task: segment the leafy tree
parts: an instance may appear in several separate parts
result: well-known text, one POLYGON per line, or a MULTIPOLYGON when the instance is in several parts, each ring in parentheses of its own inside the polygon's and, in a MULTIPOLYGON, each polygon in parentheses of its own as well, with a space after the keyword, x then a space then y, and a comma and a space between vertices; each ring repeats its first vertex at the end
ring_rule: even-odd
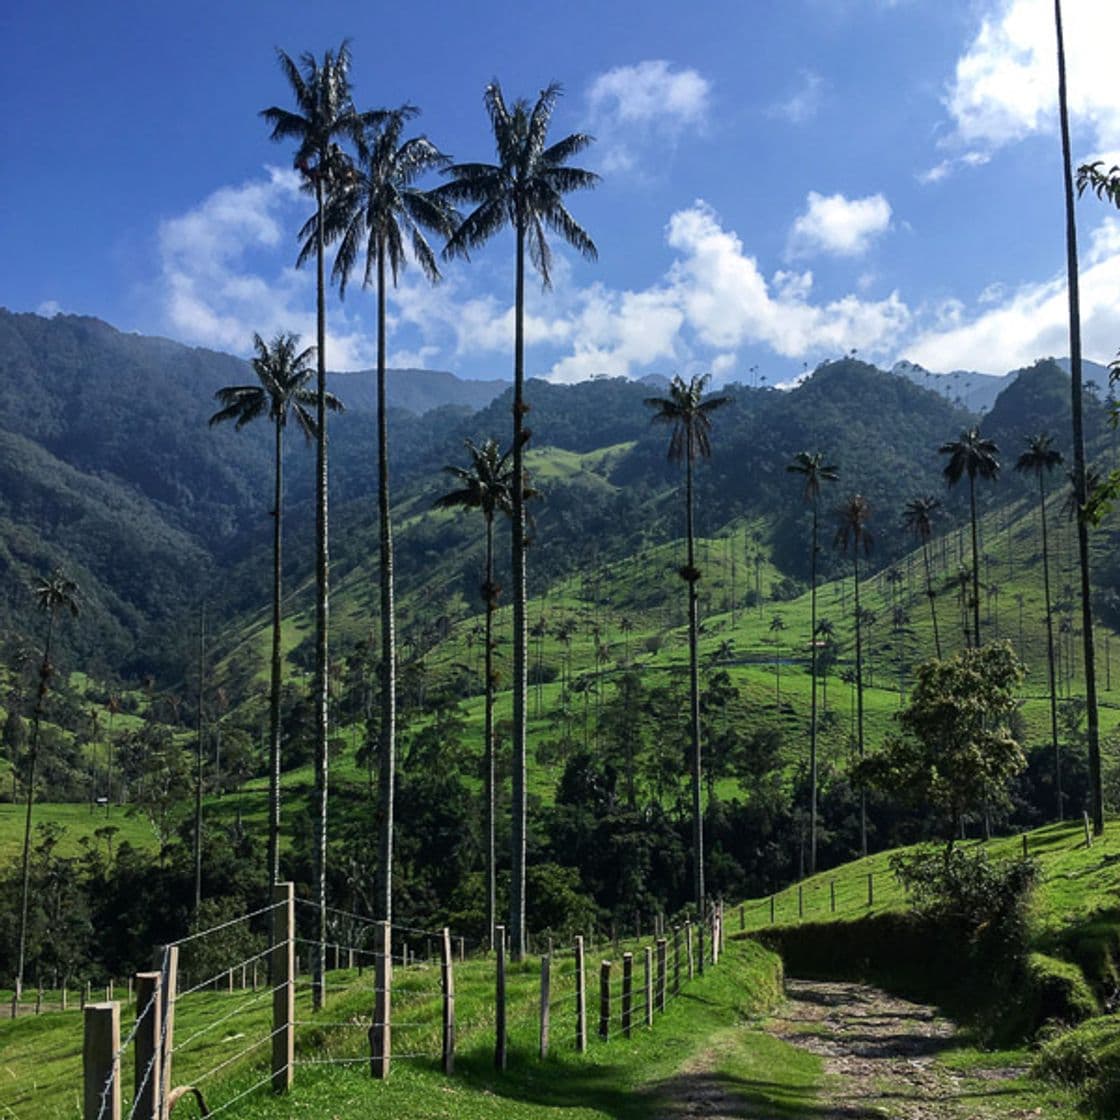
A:
POLYGON ((306 237, 296 264, 301 265, 313 256, 316 263, 317 380, 316 395, 316 536, 315 727, 317 840, 315 850, 315 901, 318 906, 318 944, 313 972, 313 1003, 316 1011, 323 1006, 327 934, 326 917, 329 703, 329 560, 326 353, 325 205, 330 191, 351 174, 349 162, 338 143, 341 138, 357 139, 370 118, 355 111, 350 91, 350 51, 345 40, 336 52, 325 51, 321 64, 311 53, 301 54, 298 66, 284 51, 278 51, 278 59, 296 102, 296 113, 273 105, 260 113, 272 127, 272 140, 294 140, 297 146, 293 164, 302 176, 304 189, 315 197, 316 213, 301 233, 306 237))
POLYGON ((55 625, 60 615, 66 613, 76 618, 79 613, 79 588, 60 568, 55 568, 48 577, 37 579, 32 588, 32 592, 39 608, 47 613, 47 630, 39 673, 39 680, 32 720, 32 727, 27 762, 26 809, 22 861, 19 939, 16 976, 16 995, 22 993, 27 942, 27 920, 30 883, 30 866, 32 819, 36 773, 40 743, 41 724, 46 699, 54 669, 51 657, 55 625))
MULTIPOLYGON (((851 554, 853 562, 853 610, 856 659, 855 684, 857 715, 857 748, 860 761, 864 756, 862 616, 860 603, 859 556, 861 551, 867 554, 871 550, 873 539, 867 527, 871 512, 870 506, 863 494, 855 493, 838 509, 839 523, 835 537, 835 544, 842 551, 851 554)), ((866 790, 860 786, 860 820, 861 854, 867 856, 866 790)))
POLYGON ((981 436, 977 428, 969 428, 962 432, 958 440, 946 442, 939 449, 939 453, 951 456, 943 472, 950 487, 954 486, 967 474, 969 486, 972 556, 972 605, 974 628, 972 637, 973 647, 980 648, 980 608, 978 530, 975 489, 976 477, 990 481, 997 477, 1000 467, 998 456, 999 449, 994 442, 981 436))
POLYGON ((981 648, 969 648, 950 658, 920 665, 908 702, 896 717, 903 731, 888 735, 881 750, 868 757, 859 772, 862 779, 915 806, 931 805, 943 815, 948 853, 959 835, 963 817, 967 812, 980 810, 993 801, 1005 800, 1008 781, 1026 767, 1026 758, 1009 725, 1018 702, 1016 693, 1025 673, 1008 642, 997 642, 981 648))
POLYGON ((935 651, 935 655, 939 660, 942 655, 938 626, 936 607, 936 594, 933 584, 929 551, 929 545, 932 535, 934 514, 941 508, 940 500, 931 495, 912 498, 906 505, 903 516, 903 524, 921 541, 926 582, 926 593, 930 607, 935 651))
POLYGON ((547 146, 548 129, 561 89, 555 82, 544 89, 532 106, 523 98, 508 106, 496 80, 487 86, 484 97, 499 160, 498 164, 462 163, 447 168, 449 180, 441 189, 447 200, 475 206, 446 244, 446 256, 464 255, 481 246, 507 225, 512 226, 516 239, 515 256, 512 551, 513 585, 513 795, 510 934, 512 955, 519 960, 526 952, 525 883, 527 790, 526 781, 527 622, 525 485, 524 448, 530 434, 523 421, 528 410, 524 397, 524 269, 526 249, 546 288, 551 284, 551 252, 545 230, 554 231, 590 261, 598 257, 594 242, 564 206, 564 194, 595 186, 599 176, 568 164, 593 141, 589 135, 576 132, 547 146))
MULTIPOLYGON (((232 420, 237 431, 266 414, 274 426, 273 566, 272 649, 270 688, 269 767, 269 810, 268 873, 272 882, 279 882, 279 862, 281 731, 280 708, 282 676, 282 568, 283 436, 289 417, 293 416, 308 441, 315 435, 315 420, 310 410, 318 400, 307 386, 312 374, 313 346, 297 352, 298 335, 279 333, 271 344, 266 344, 259 334, 254 334, 254 356, 251 363, 259 384, 231 386, 220 389, 215 395, 222 408, 209 419, 210 426, 232 420)), ((333 394, 327 393, 326 404, 331 411, 341 411, 342 405, 333 394)))
POLYGON ((471 462, 469 467, 448 466, 443 469, 460 483, 457 488, 441 496, 434 504, 438 508, 463 508, 480 510, 485 522, 485 575, 480 591, 485 605, 484 734, 484 755, 486 812, 487 922, 488 938, 492 938, 496 915, 495 782, 494 742, 494 697, 496 677, 493 661, 494 648, 493 619, 501 588, 495 581, 493 559, 493 523, 496 512, 511 516, 513 471, 509 464, 510 452, 502 453, 496 440, 487 438, 480 447, 468 439, 466 443, 471 462))
POLYGON ((824 463, 824 453, 803 451, 797 454, 793 463, 787 465, 787 472, 798 474, 804 479, 803 498, 812 508, 810 555, 811 611, 810 642, 811 662, 810 773, 810 874, 815 874, 817 854, 817 784, 818 780, 817 739, 818 722, 817 717, 817 573, 820 493, 822 483, 838 480, 838 467, 824 463))
POLYGON ((689 649, 690 657, 690 720, 692 765, 693 861, 694 898, 699 912, 704 914, 705 892, 703 855, 702 774, 698 648, 699 624, 697 585, 701 574, 696 565, 694 523, 693 471, 696 459, 711 457, 711 414, 729 403, 728 397, 703 397, 710 375, 693 376, 687 383, 678 375, 670 382, 668 398, 648 398, 645 403, 656 410, 652 422, 671 425, 668 456, 671 461, 684 462, 686 473, 686 564, 678 571, 688 588, 689 649))
POLYGON ((1055 782, 1058 819, 1063 820, 1063 804, 1061 778, 1061 757, 1058 735, 1053 618, 1049 572, 1049 555, 1046 510, 1045 476, 1062 462, 1062 454, 1053 446, 1051 437, 1046 433, 1039 433, 1027 438, 1027 446, 1016 461, 1015 471, 1034 473, 1038 480, 1040 501, 1040 523, 1043 569, 1043 580, 1047 634, 1048 675, 1055 782))
POLYGON ((445 237, 453 233, 455 213, 438 193, 418 188, 415 183, 424 173, 447 166, 449 160, 424 135, 401 141, 404 127, 420 110, 408 104, 391 111, 377 113, 357 137, 358 163, 332 190, 325 217, 328 240, 339 240, 333 271, 343 296, 348 279, 364 251, 364 286, 376 285, 377 329, 377 428, 381 655, 382 676, 380 726, 378 902, 377 917, 391 922, 395 774, 396 770, 396 657, 393 541, 390 504, 386 377, 386 292, 388 279, 395 285, 406 262, 406 247, 431 282, 441 279, 436 257, 423 231, 429 230, 445 237))

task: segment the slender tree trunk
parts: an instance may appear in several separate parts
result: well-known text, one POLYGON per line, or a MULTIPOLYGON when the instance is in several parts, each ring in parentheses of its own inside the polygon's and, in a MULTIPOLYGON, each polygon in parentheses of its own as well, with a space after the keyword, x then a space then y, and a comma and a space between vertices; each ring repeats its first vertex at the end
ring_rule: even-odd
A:
POLYGON ((328 447, 326 391, 325 251, 323 229, 324 198, 322 173, 326 165, 326 153, 320 152, 319 173, 315 181, 317 210, 316 249, 317 283, 316 520, 316 642, 314 707, 315 733, 314 851, 313 856, 314 902, 318 907, 312 973, 312 999, 314 1011, 323 1007, 326 964, 327 920, 326 899, 329 762, 328 746, 329 736, 328 688, 329 650, 329 528, 328 515, 328 447))
POLYGON ((22 994, 26 954, 26 943, 30 880, 30 850, 35 777, 39 748, 41 722, 51 669, 50 659, 55 613, 52 608, 48 616, 48 627, 34 713, 31 740, 28 755, 28 766, 25 823, 22 858, 21 883, 21 911, 15 992, 18 999, 22 994))
MULTIPOLYGON (((858 550, 860 541, 856 539, 853 554, 855 627, 856 657, 857 748, 860 761, 864 756, 864 716, 863 691, 862 631, 860 609, 858 558, 858 550)), ((861 783, 860 792, 860 821, 861 855, 866 856, 868 851, 867 842, 867 822, 866 789, 861 783)))
POLYGON ((392 922, 394 812, 396 753, 395 732, 396 714, 395 631, 393 569, 393 551, 390 504, 386 383, 386 291, 385 246, 381 239, 377 254, 377 373, 378 487, 380 575, 381 655, 381 755, 379 773, 379 847, 376 912, 379 920, 392 922))
POLYGON ((202 893, 202 806, 205 722, 204 709, 205 659, 205 622, 204 607, 200 607, 199 626, 198 669, 199 675, 197 709, 197 745, 194 816, 194 908, 196 916, 200 908, 202 893))
POLYGON ((685 455, 686 467, 686 510, 687 568, 689 627, 690 723, 692 754, 692 787, 694 888, 699 921, 705 914, 704 829, 702 799, 702 765, 699 690, 698 638, 698 573, 695 562, 693 495, 693 457, 690 432, 685 455))
POLYGON ((1048 557, 1048 544, 1044 478, 1039 471, 1041 532, 1044 578, 1045 613, 1047 633, 1048 677, 1052 739, 1055 767, 1055 786, 1058 821, 1064 820, 1064 811, 1061 778, 1061 762, 1057 720, 1057 695, 1055 675, 1055 658, 1048 557))
POLYGON ((1095 654, 1091 594, 1088 526, 1084 515, 1087 499, 1086 465, 1082 410, 1082 371, 1078 263, 1071 152, 1067 99, 1065 55, 1060 0, 1055 0, 1055 19, 1059 81, 1059 109, 1062 145, 1065 206, 1070 335, 1071 391, 1074 462, 1074 488, 1078 507, 1077 534, 1079 556, 1087 720, 1091 814, 1095 833, 1100 836, 1104 829, 1104 810, 1098 710, 1095 675, 1095 654))
POLYGON ((487 945, 492 947, 496 917, 496 809, 494 731, 494 696, 495 690, 493 658, 494 649, 493 622, 495 604, 493 562, 493 517, 486 515, 485 602, 485 681, 484 748, 486 815, 487 945))
POLYGON ((511 956, 519 962, 526 953, 526 934, 525 881, 527 808, 526 741, 527 736, 526 701, 527 682, 526 651, 526 532, 524 502, 524 416, 528 409, 524 401, 524 267, 525 233, 523 221, 519 218, 516 231, 515 370, 513 417, 512 573, 513 579, 513 651, 512 684, 513 696, 510 924, 511 956))
POLYGON ((283 424, 282 417, 278 416, 275 422, 274 515, 273 538, 274 549, 271 676, 270 683, 268 872, 270 883, 279 882, 280 785, 281 761, 281 725, 280 714, 282 663, 282 516, 283 482, 282 468, 283 424))
POLYGON ((818 499, 814 494, 811 551, 811 707, 810 734, 810 827, 809 868, 810 874, 816 874, 817 858, 818 759, 817 752, 817 581, 818 521, 818 499))
POLYGON ((970 498, 972 565, 973 621, 974 621, 973 640, 974 648, 979 649, 981 644, 980 633, 979 565, 979 558, 976 501, 975 494, 975 478, 969 473, 969 490, 970 498))
POLYGON ((941 660, 941 649, 936 612, 935 597, 930 564, 928 540, 923 539, 923 554, 926 579, 926 593, 930 606, 936 657, 941 660))

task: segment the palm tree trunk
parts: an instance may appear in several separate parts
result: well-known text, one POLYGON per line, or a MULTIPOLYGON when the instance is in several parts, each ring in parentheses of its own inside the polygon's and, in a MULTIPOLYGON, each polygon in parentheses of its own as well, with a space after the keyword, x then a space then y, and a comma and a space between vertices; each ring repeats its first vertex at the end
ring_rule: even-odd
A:
POLYGON ((690 723, 692 754, 692 787, 694 886, 698 918, 702 921, 705 914, 704 835, 702 805, 702 767, 700 721, 698 648, 698 597, 697 588, 698 574, 695 564, 693 503, 693 455, 690 439, 685 455, 686 465, 686 511, 687 569, 689 625, 690 723))
MULTIPOLYGON (((329 603, 328 449, 326 395, 325 251, 323 229, 324 200, 322 174, 315 179, 317 211, 316 246, 317 284, 316 518, 316 647, 314 713, 315 735, 314 850, 313 854, 314 904, 318 906, 312 973, 312 1003, 315 1011, 323 1007, 327 932, 326 889, 329 760, 328 753, 329 715, 328 711, 329 603)), ((320 173, 326 166, 326 153, 320 153, 320 173)))
POLYGON ((282 498, 283 492, 282 459, 283 425, 281 417, 277 416, 275 423, 274 506, 274 535, 272 647, 270 690, 268 871, 270 884, 279 882, 280 780, 281 764, 280 711, 282 665, 282 498))
POLYGON ((1065 207, 1070 336, 1071 392, 1074 462, 1074 487, 1078 506, 1077 535, 1079 554, 1086 699, 1091 813, 1094 831, 1098 836, 1104 831, 1104 809, 1095 672, 1095 654, 1091 595, 1088 526, 1083 513, 1087 500, 1086 466, 1082 411, 1082 379, 1078 263, 1071 152, 1066 85, 1066 72, 1060 0, 1055 0, 1055 19, 1059 80, 1059 110, 1062 144, 1065 207))
POLYGON ((1064 820, 1064 811, 1061 781, 1061 762, 1058 735, 1057 718, 1054 641, 1048 557, 1048 545, 1044 481, 1040 470, 1039 474, 1041 531, 1044 577, 1045 612, 1047 632, 1048 676, 1052 740, 1055 764, 1055 787, 1058 821, 1064 820))
POLYGON ((395 676, 395 633, 392 536, 390 511, 386 382, 386 283, 384 242, 379 241, 377 261, 377 398, 381 645, 381 763, 379 771, 379 847, 376 912, 380 920, 392 922, 392 871, 394 830, 396 685, 395 676))
POLYGON ((936 657, 941 660, 941 649, 936 612, 935 597, 933 586, 929 554, 928 540, 923 540, 923 554, 926 579, 927 596, 930 606, 936 657))
POLYGON ((199 624, 197 728, 197 745, 194 818, 194 909, 197 916, 200 907, 202 894, 202 804, 205 725, 204 720, 205 650, 205 618, 203 605, 200 609, 199 624))
POLYGON ((496 916, 496 872, 495 769, 493 716, 494 712, 493 621, 495 602, 493 580, 493 517, 487 514, 486 524, 485 595, 486 599, 485 638, 485 680, 484 749, 486 814, 487 932, 487 946, 492 948, 496 916))
POLYGON ((973 643, 976 649, 980 649, 980 610, 979 587, 979 558, 975 490, 975 480, 971 473, 969 479, 971 530, 973 600, 972 604, 974 620, 973 643))
POLYGON ((526 696, 527 682, 526 659, 526 555, 524 493, 524 415, 527 410, 524 400, 524 265, 525 233, 523 220, 517 222, 515 313, 515 370, 513 420, 512 573, 513 581, 513 712, 511 789, 512 797, 510 914, 511 957, 519 962, 526 953, 525 881, 527 808, 526 801, 526 696))
POLYGON ((816 874, 817 850, 817 795, 818 773, 817 746, 817 651, 816 636, 818 517, 818 502, 814 496, 811 550, 811 707, 810 734, 810 825, 809 868, 810 874, 816 874))
MULTIPOLYGON (((858 560, 859 541, 857 539, 853 553, 855 628, 856 656, 857 749, 860 760, 864 758, 864 729, 862 651, 862 631, 860 610, 858 560)), ((861 855, 865 857, 867 853, 867 823, 866 790, 861 784, 860 793, 860 819, 861 855)))
POLYGON ((15 992, 17 999, 22 995, 26 952, 26 942, 30 879, 30 846, 35 775, 39 747, 41 722, 51 668, 50 657, 53 636, 54 614, 53 609, 48 615, 48 627, 43 659, 40 669, 40 678, 33 718, 32 734, 28 755, 28 767, 25 824, 22 858, 21 885, 21 911, 15 992))

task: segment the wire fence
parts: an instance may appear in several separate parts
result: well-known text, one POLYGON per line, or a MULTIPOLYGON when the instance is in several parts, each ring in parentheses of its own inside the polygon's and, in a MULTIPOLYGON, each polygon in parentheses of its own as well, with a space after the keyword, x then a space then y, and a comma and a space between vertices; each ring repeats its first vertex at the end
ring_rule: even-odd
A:
POLYGON ((461 937, 408 922, 385 924, 362 914, 295 899, 291 884, 285 884, 286 896, 246 914, 231 916, 164 946, 158 973, 137 976, 136 1016, 121 1039, 119 1003, 91 1005, 86 1022, 86 1120, 157 1120, 168 1103, 193 1094, 203 1115, 234 1113, 252 1094, 289 1088, 297 1068, 366 1065, 375 1076, 385 1076, 391 1062, 413 1062, 451 1072, 456 1039, 475 1048, 493 1045, 496 1053, 526 1055, 552 1047, 584 1049, 648 1027, 681 995, 696 971, 700 940, 712 954, 722 915, 717 909, 703 925, 706 933, 689 948, 700 926, 684 922, 671 928, 661 916, 635 920, 635 934, 645 925, 645 937, 623 938, 615 925, 572 943, 546 935, 537 938, 538 955, 507 962, 504 941, 496 953, 484 939, 461 937), (91 1026, 108 1010, 107 1045, 91 1026), (452 989, 456 967, 471 955, 479 962, 462 972, 452 989), (128 1087, 122 1071, 131 1064, 135 1074, 128 1087), (320 935, 322 914, 328 916, 326 940, 320 935))

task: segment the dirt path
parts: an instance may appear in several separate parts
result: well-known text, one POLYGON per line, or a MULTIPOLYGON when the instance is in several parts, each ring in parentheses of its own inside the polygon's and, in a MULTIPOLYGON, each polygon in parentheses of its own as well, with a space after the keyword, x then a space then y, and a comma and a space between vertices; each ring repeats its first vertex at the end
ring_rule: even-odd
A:
POLYGON ((860 983, 786 980, 787 1001, 763 1026, 766 1034, 821 1057, 826 1075, 821 1095, 813 1103, 775 1109, 759 1103, 759 1094, 714 1073, 728 1045, 743 1045, 742 1033, 734 1043, 727 1036, 663 1088, 664 1115, 673 1120, 768 1120, 799 1115, 816 1120, 967 1120, 987 1115, 975 1092, 965 1091, 960 1078, 936 1061, 954 1035, 954 1024, 938 1016, 933 1008, 903 1000, 860 983))

